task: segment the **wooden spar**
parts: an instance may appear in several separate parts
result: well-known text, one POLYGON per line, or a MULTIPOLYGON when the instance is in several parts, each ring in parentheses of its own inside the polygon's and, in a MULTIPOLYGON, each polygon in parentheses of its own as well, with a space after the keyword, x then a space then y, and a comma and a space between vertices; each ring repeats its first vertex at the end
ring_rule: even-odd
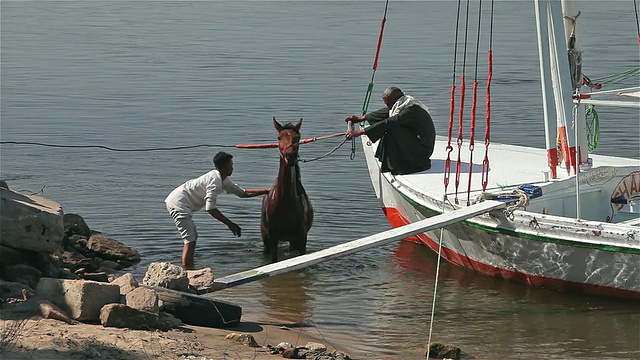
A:
POLYGON ((398 240, 430 230, 436 229, 492 211, 500 209, 505 207, 505 203, 497 201, 485 201, 467 207, 428 218, 396 228, 388 230, 355 240, 334 246, 324 250, 292 258, 286 260, 216 279, 213 285, 207 292, 212 292, 247 283, 310 266, 324 261, 341 257, 387 243, 398 240))

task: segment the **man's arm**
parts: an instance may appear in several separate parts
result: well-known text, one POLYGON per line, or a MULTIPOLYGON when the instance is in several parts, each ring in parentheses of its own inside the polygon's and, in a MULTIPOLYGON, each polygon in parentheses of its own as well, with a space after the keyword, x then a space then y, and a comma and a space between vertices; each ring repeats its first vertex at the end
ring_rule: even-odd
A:
POLYGON ((234 235, 239 237, 241 234, 241 228, 236 224, 232 221, 230 220, 216 208, 214 208, 207 211, 211 216, 228 226, 228 227, 232 232, 234 235))
POLYGON ((388 130, 401 123, 405 123, 411 120, 412 116, 411 114, 414 108, 413 106, 408 108, 403 109, 397 114, 369 126, 364 129, 365 134, 374 142, 380 139, 388 130))
POLYGON ((242 198, 247 198, 259 196, 268 194, 270 190, 271 189, 267 188, 265 189, 245 189, 243 194, 239 195, 238 196, 242 198))

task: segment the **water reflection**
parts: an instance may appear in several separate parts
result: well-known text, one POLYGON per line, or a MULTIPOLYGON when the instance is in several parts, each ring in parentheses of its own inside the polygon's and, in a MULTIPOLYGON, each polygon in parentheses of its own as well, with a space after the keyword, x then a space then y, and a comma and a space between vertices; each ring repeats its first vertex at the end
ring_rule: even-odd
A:
MULTIPOLYGON (((580 356, 615 352, 625 358, 638 354, 640 326, 640 303, 559 292, 531 287, 481 275, 447 263, 443 261, 440 267, 433 332, 436 339, 455 343, 468 353, 478 355, 491 353, 493 357, 532 358, 526 344, 543 344, 548 358, 562 358, 569 354, 580 356), (514 343, 508 351, 497 344, 514 343), (601 334, 618 334, 603 338, 601 334)), ((410 329, 422 339, 427 339, 437 259, 437 255, 422 245, 402 241, 393 253, 394 271, 405 280, 394 284, 396 294, 407 294, 404 298, 396 299, 394 306, 387 309, 394 334, 386 334, 387 338, 402 339, 410 329), (393 317, 407 319, 399 324, 393 317), (402 310, 409 307, 414 312, 402 310), (406 316, 413 313, 413 318, 406 316)))
POLYGON ((278 319, 287 322, 304 322, 310 319, 313 311, 312 306, 314 299, 309 293, 309 289, 313 286, 315 275, 307 269, 300 270, 279 275, 277 277, 267 278, 260 281, 260 286, 261 290, 264 295, 260 301, 264 308, 268 318, 278 319))

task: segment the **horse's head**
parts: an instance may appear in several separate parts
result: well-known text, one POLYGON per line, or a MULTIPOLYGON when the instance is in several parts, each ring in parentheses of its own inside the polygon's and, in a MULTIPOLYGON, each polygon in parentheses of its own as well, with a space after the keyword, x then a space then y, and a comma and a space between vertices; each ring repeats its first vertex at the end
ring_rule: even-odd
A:
POLYGON ((294 125, 290 123, 283 125, 281 125, 274 116, 273 120, 274 126, 278 132, 278 146, 280 155, 287 165, 293 166, 297 163, 298 157, 298 150, 300 139, 300 134, 299 130, 302 125, 302 118, 294 125))

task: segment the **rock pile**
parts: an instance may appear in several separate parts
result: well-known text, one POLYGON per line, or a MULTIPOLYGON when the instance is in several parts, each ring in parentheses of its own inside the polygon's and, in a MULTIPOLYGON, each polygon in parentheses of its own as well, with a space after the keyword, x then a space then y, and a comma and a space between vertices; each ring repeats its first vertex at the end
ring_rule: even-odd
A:
MULTIPOLYGON (((1 187, 0 192, 0 279, 5 280, 0 286, 0 291, 15 286, 5 282, 14 282, 26 285, 29 290, 36 286, 40 277, 71 279, 85 279, 106 282, 110 276, 123 269, 140 261, 140 256, 138 252, 116 240, 90 229, 82 217, 76 214, 63 214, 62 207, 57 202, 40 196, 26 195, 1 187)), ((7 298, 10 294, 0 292, 0 298, 7 298)))
POLYGON ((64 321, 64 315, 72 320, 90 323, 100 323, 106 327, 114 327, 136 329, 152 329, 167 330, 181 326, 182 322, 170 314, 160 311, 158 295, 154 290, 135 286, 135 280, 131 274, 125 274, 111 283, 107 283, 81 279, 75 280, 47 278, 41 278, 35 290, 37 298, 44 299, 39 302, 39 307, 42 315, 47 318, 49 314, 53 312, 57 314, 55 319, 64 321), (130 289, 126 294, 122 294, 122 288, 130 289), (120 284, 124 284, 121 288, 120 284))
POLYGON ((294 346, 289 343, 282 342, 275 346, 267 345, 267 347, 273 355, 281 354, 283 358, 298 359, 329 360, 351 360, 350 356, 342 352, 335 350, 331 352, 327 352, 327 346, 323 344, 314 342, 309 342, 304 346, 294 346))
POLYGON ((140 261, 140 253, 118 241, 91 230, 81 216, 74 214, 64 214, 60 205, 56 202, 40 196, 31 196, 12 191, 4 183, 0 188, 0 303, 15 303, 28 302, 45 317, 71 323, 78 321, 101 324, 105 326, 124 327, 135 329, 158 329, 165 330, 182 325, 181 321, 161 310, 158 294, 153 290, 139 287, 135 278, 129 273, 115 279, 116 272, 140 261))

